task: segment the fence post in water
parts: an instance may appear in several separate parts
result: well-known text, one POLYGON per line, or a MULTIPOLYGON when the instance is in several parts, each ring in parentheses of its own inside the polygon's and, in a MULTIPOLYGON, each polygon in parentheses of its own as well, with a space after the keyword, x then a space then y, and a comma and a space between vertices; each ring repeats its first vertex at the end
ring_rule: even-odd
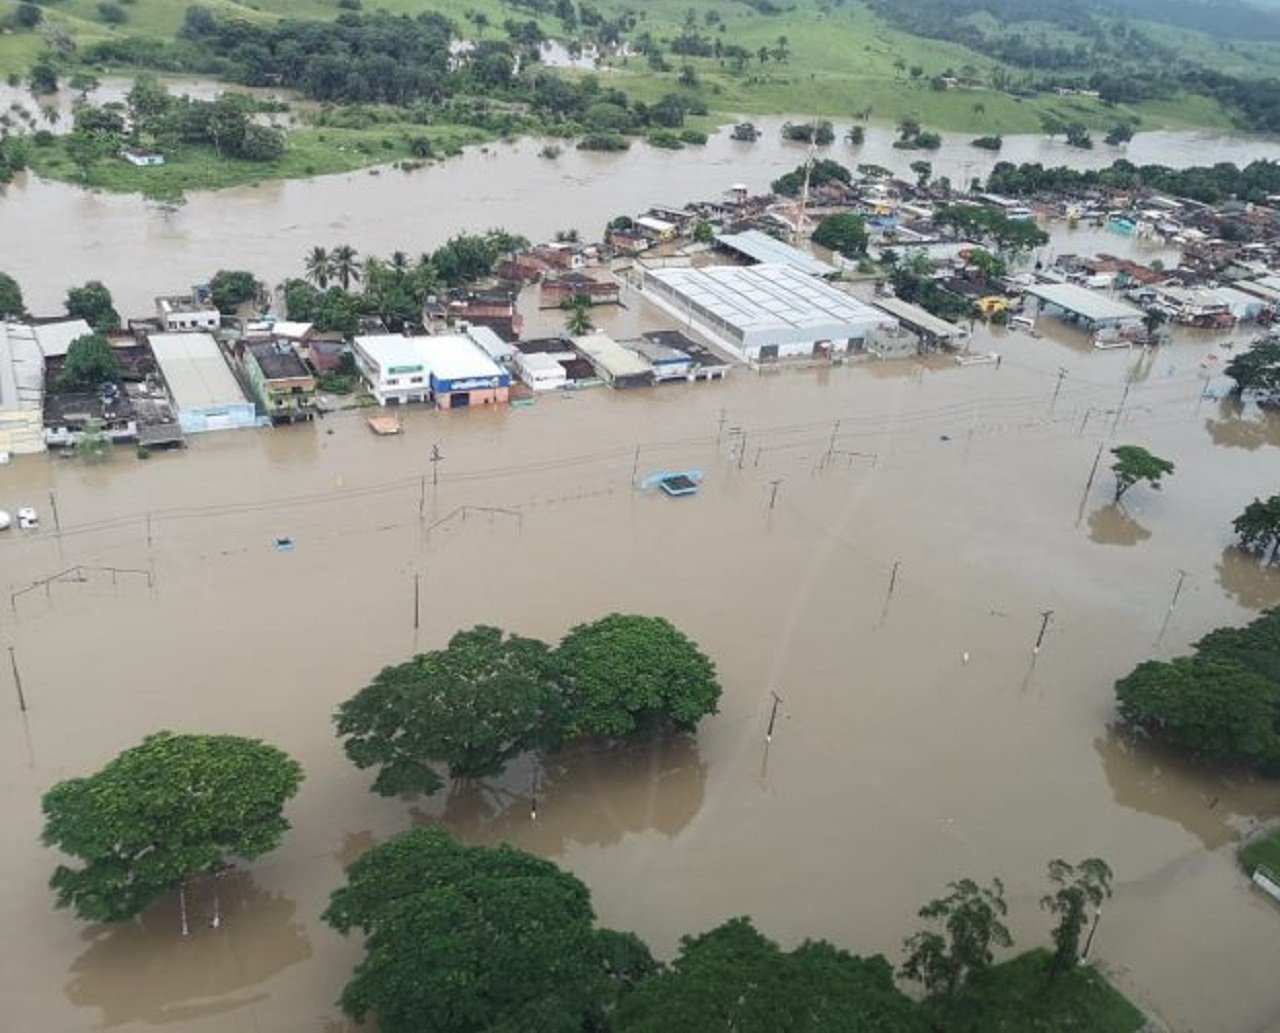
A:
POLYGON ((8 651, 15 685, 21 712, 25 714, 27 710, 20 674, 16 662, 14 646, 9 646, 8 651))

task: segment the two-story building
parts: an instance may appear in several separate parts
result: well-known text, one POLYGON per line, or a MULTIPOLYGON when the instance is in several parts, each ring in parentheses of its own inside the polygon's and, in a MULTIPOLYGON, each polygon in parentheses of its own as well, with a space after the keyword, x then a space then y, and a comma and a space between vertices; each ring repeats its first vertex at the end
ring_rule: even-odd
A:
POLYGON ((245 349, 244 362, 245 374, 257 400, 273 423, 293 422, 313 419, 316 409, 316 381, 309 369, 288 344, 271 342, 249 344, 245 349))
POLYGON ((212 303, 192 295, 159 296, 155 300, 157 316, 163 332, 212 332, 218 330, 221 325, 221 313, 212 303))
POLYGON ((353 352, 356 364, 370 391, 382 406, 414 402, 428 402, 431 390, 429 375, 419 339, 396 334, 356 336, 353 342, 353 352))

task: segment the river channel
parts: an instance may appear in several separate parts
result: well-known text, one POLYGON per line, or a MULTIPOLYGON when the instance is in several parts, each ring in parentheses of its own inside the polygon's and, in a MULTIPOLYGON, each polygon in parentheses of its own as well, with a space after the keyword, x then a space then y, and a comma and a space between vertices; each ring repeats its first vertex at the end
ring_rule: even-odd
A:
MULTIPOLYGON (((585 879, 603 923, 637 932, 666 957, 681 936, 743 913, 788 946, 810 935, 895 959, 920 905, 957 877, 1004 878, 1019 947, 1047 942, 1045 862, 1102 855, 1116 871, 1116 891, 1098 930, 1094 955, 1124 990, 1174 1029, 1248 1033, 1280 1027, 1274 960, 1280 916, 1235 867, 1237 840, 1280 812, 1280 785, 1213 773, 1127 744, 1113 733, 1112 683, 1142 658, 1174 656, 1216 624, 1243 622, 1280 599, 1280 572, 1262 570, 1230 548, 1230 520, 1254 495, 1274 493, 1280 420, 1218 398, 1225 339, 1185 334, 1157 353, 1097 352, 1071 333, 983 335, 973 347, 1002 353, 1001 364, 962 366, 947 357, 813 369, 628 393, 590 390, 491 412, 407 412, 402 437, 374 439, 357 414, 338 414, 309 427, 199 435, 187 451, 140 462, 123 450, 105 465, 23 456, 0 470, 0 508, 40 507, 43 530, 0 537, 0 647, 13 647, 29 709, 21 715, 7 671, 0 675, 0 808, 10 845, 0 856, 3 1028, 25 1033, 102 1028, 207 1033, 348 1030, 333 1002, 361 951, 317 920, 344 867, 369 846, 419 822, 438 822, 471 842, 508 841, 554 859, 585 879), (611 610, 664 614, 689 632, 718 664, 726 693, 695 739, 607 753, 575 752, 538 763, 538 818, 531 821, 532 760, 490 784, 417 802, 376 798, 333 739, 330 714, 379 669, 479 621, 550 639, 611 610), (308 772, 281 849, 227 879, 224 924, 207 926, 208 890, 195 893, 196 927, 183 941, 171 903, 121 927, 88 926, 55 909, 45 883, 57 859, 39 846, 39 795, 57 780, 88 772, 156 728, 263 736, 296 756, 308 772), (1178 464, 1163 492, 1134 491, 1115 509, 1106 472, 1084 491, 1099 446, 1138 442, 1178 464), (632 475, 690 466, 708 474, 700 495, 677 501, 635 493, 632 475), (784 699, 771 746, 763 741, 773 691, 784 699), (1043 610, 1054 611, 1040 655, 1031 653, 1043 610), (445 458, 433 489, 426 457, 437 442, 445 458), (414 630, 414 575, 423 587, 414 630)), ((766 139, 746 152, 719 138, 705 151, 538 159, 534 142, 501 146, 410 175, 386 172, 198 196, 170 218, 141 203, 28 180, 0 200, 0 232, 24 258, 21 280, 34 307, 54 305, 68 282, 102 275, 130 311, 153 293, 232 263, 282 277, 311 243, 346 240, 366 252, 426 247, 456 230, 500 223, 533 237, 646 204, 714 193, 736 180, 758 188, 804 154, 766 139)), ((1134 160, 1207 160, 1210 145, 1237 161, 1277 151, 1272 145, 1172 137, 1164 150, 1138 137, 1134 160)), ((670 324, 630 292, 606 330, 670 324)), ((904 160, 872 139, 861 160, 904 160)), ((967 149, 934 164, 974 160, 967 149)))

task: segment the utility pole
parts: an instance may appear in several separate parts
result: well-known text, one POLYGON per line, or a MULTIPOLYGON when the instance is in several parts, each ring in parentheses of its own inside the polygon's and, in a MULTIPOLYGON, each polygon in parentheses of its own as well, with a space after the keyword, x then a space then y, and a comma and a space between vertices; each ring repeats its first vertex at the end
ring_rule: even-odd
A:
POLYGON ((1054 408, 1061 389, 1062 383, 1065 377, 1067 370, 1063 367, 1059 367, 1057 380, 1051 402, 1050 413, 1054 408))
POLYGON ((1119 405, 1116 411, 1115 419, 1112 426, 1112 432, 1116 430, 1120 421, 1126 401, 1132 386, 1132 376, 1126 380, 1124 391, 1119 405))
POLYGON ((420 626, 420 573, 414 572, 414 601, 413 622, 414 630, 417 631, 420 626))
POLYGON ((433 490, 437 487, 438 481, 438 465, 444 458, 441 452, 438 444, 433 444, 431 454, 429 460, 432 465, 432 482, 433 490))
POLYGON ((638 443, 635 449, 631 479, 633 485, 635 484, 638 473, 638 468, 640 459, 641 447, 638 443))
POLYGON ((1085 488, 1085 495, 1087 496, 1095 479, 1102 452, 1105 447, 1105 443, 1100 443, 1085 488))
POLYGON ((896 585, 896 581, 900 564, 900 561, 895 560, 892 567, 891 574, 887 595, 886 602, 892 597, 896 585))
POLYGON ((1041 611, 1042 622, 1033 651, 1033 655, 1038 655, 1046 632, 1049 621, 1055 611, 1052 610, 1041 611))
POLYGON ((21 712, 25 714, 27 710, 20 674, 16 662, 14 646, 9 646, 8 651, 14 680, 21 712))
POLYGON ((747 435, 745 429, 741 432, 739 452, 738 455, 737 468, 741 470, 746 449, 747 435))
POLYGON ((55 532, 60 538, 60 522, 55 492, 50 488, 48 495, 55 527, 55 532))
POLYGON ((152 529, 152 519, 150 511, 148 511, 146 517, 146 528, 147 544, 149 551, 152 547, 153 542, 152 529))
POLYGON ((1102 912, 1102 908, 1098 907, 1095 913, 1093 922, 1080 958, 1081 963, 1087 961, 1102 912))
POLYGON ((841 423, 841 420, 835 420, 829 441, 828 448, 822 464, 824 467, 829 464, 831 458, 834 451, 841 423))
POLYGON ((726 422, 727 410, 723 407, 719 409, 718 427, 717 432, 716 446, 718 451, 721 444, 725 422, 726 422))
POLYGON ((774 479, 769 482, 771 486, 771 493, 769 506, 769 510, 772 511, 775 505, 779 486, 782 482, 781 479, 774 479))
POLYGON ((420 475, 420 479, 419 517, 421 522, 424 516, 425 506, 425 474, 420 475))
POLYGON ((1179 568, 1178 575, 1178 579, 1172 599, 1168 607, 1168 612, 1172 612, 1178 600, 1185 580, 1189 573, 1179 568))
POLYGON ((776 692, 771 690, 771 694, 773 699, 771 713, 766 735, 766 745, 772 742, 771 741, 779 706, 782 701, 780 696, 776 692))

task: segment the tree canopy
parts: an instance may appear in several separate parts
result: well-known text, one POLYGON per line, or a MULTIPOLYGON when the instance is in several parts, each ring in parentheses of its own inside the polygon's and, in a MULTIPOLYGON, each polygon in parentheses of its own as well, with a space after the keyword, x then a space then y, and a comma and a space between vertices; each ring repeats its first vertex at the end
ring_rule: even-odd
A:
POLYGON ((1266 501, 1255 498, 1233 522, 1233 528, 1239 539, 1242 548, 1264 555, 1268 564, 1274 564, 1280 554, 1280 494, 1269 497, 1266 501))
POLYGON ((104 333, 119 329, 121 322, 119 314, 114 308, 111 293, 101 281, 92 280, 79 287, 73 287, 68 289, 65 305, 68 315, 74 318, 83 318, 94 330, 104 333))
POLYGON ((721 691, 713 664, 691 640, 664 618, 616 614, 573 628, 563 639, 556 654, 556 672, 566 696, 567 721, 570 732, 621 737, 667 724, 691 732, 703 716, 716 712, 721 691))
POLYGON ((261 286, 251 271, 240 270, 218 270, 213 276, 210 282, 211 299, 220 312, 227 314, 235 312, 240 305, 254 300, 258 297, 261 286))
POLYGON ((925 905, 918 913, 920 917, 942 922, 944 933, 924 929, 908 938, 905 944, 908 954, 901 971, 905 978, 922 983, 931 994, 952 997, 971 976, 989 968, 993 960, 993 946, 1012 947, 1012 938, 1002 919, 1007 913, 1003 883, 994 878, 990 888, 980 886, 969 878, 948 884, 949 894, 925 905))
POLYGON ((673 1030, 703 1031, 734 1030, 744 1033, 824 1033, 835 1029, 849 1033, 924 1033, 930 1028, 917 1005, 895 987, 891 965, 881 956, 859 958, 822 941, 807 941, 788 953, 754 929, 749 918, 735 918, 706 933, 682 938, 679 956, 656 976, 647 980, 623 1000, 613 1025, 621 1033, 666 1033, 673 1030))
POLYGON ((1056 886, 1055 891, 1042 897, 1040 906, 1058 917, 1058 923, 1052 932, 1055 948, 1052 971, 1058 973, 1069 971, 1080 959, 1080 939, 1088 919, 1090 906, 1097 912, 1104 900, 1111 896, 1111 881, 1113 873, 1108 865, 1099 858, 1087 858, 1075 866, 1058 858, 1048 863, 1049 878, 1056 886))
POLYGON ((17 319, 26 315, 25 305, 21 289, 16 280, 8 274, 0 272, 0 319, 17 319))
POLYGON ((863 218, 857 214, 846 212, 824 217, 812 234, 813 241, 848 258, 854 258, 865 253, 868 240, 868 235, 863 218))
POLYGON ((43 842, 82 862, 78 868, 59 864, 50 881, 59 907, 72 906, 84 920, 113 922, 129 919, 195 874, 215 869, 234 857, 252 860, 275 848, 289 825, 282 813, 285 802, 295 794, 303 777, 300 766, 280 750, 256 740, 226 735, 181 735, 160 731, 118 756, 95 774, 58 783, 43 796, 43 842))
POLYGON ((1130 445, 1122 445, 1110 450, 1116 459, 1111 468, 1116 478, 1114 501, 1118 502, 1128 490, 1141 481, 1149 483, 1151 487, 1159 489, 1164 476, 1173 472, 1174 464, 1170 461, 1154 455, 1143 447, 1130 445))
POLYGON ((542 641, 507 635, 497 628, 481 626, 455 634, 445 649, 419 655, 405 663, 383 669, 370 685, 340 706, 334 720, 348 756, 359 768, 379 767, 373 788, 384 796, 407 792, 431 794, 444 784, 435 766, 443 766, 454 779, 499 774, 509 759, 529 749, 555 740, 560 714, 550 676, 549 649, 542 641))
POLYGON ((623 985, 653 968, 646 949, 634 937, 595 929, 589 892, 577 878, 546 861, 507 846, 492 848, 459 845, 438 828, 418 828, 368 851, 347 870, 347 884, 334 892, 323 919, 342 933, 358 928, 365 933, 365 955, 340 997, 342 1009, 358 1021, 373 1013, 382 1033, 470 1033, 481 1030, 579 1032, 602 1018, 623 985))
POLYGON ((1190 752, 1209 755, 1231 763, 1243 763, 1267 771, 1280 769, 1280 608, 1267 611, 1246 627, 1216 629, 1196 643, 1194 655, 1167 661, 1147 661, 1116 683, 1119 713, 1125 726, 1132 732, 1190 752))
POLYGON ((1280 338, 1264 338, 1254 342, 1249 349, 1238 353, 1226 365, 1223 372, 1235 381, 1235 392, 1256 391, 1268 393, 1280 393, 1280 338))
POLYGON ((68 390, 83 390, 97 388, 100 384, 118 379, 120 372, 119 359, 106 337, 96 332, 75 338, 69 345, 60 378, 60 386, 68 390))

